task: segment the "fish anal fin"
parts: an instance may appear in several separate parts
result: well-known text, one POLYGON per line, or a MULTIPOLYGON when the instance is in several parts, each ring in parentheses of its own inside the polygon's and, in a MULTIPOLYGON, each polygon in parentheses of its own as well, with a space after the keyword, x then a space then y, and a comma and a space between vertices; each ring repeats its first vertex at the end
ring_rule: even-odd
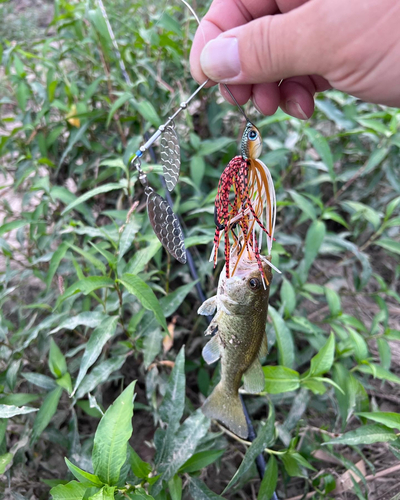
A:
POLYGON ((212 297, 211 297, 205 301, 203 303, 199 308, 198 310, 198 314, 202 315, 209 316, 213 315, 217 307, 217 297, 216 295, 212 297))
POLYGON ((268 352, 268 344, 266 335, 264 333, 262 340, 259 352, 259 358, 261 359, 267 356, 268 352))
POLYGON ((207 398, 202 407, 202 411, 207 417, 219 420, 222 423, 238 436, 244 439, 248 438, 248 428, 241 401, 240 402, 239 394, 228 393, 225 388, 220 382, 214 389, 211 395, 207 398))
POLYGON ((255 394, 263 391, 265 387, 265 376, 262 367, 258 358, 258 356, 244 374, 244 389, 249 393, 255 394))
POLYGON ((202 355, 207 364, 211 364, 215 362, 219 359, 221 355, 220 351, 220 347, 218 335, 215 335, 204 347, 202 351, 202 355))

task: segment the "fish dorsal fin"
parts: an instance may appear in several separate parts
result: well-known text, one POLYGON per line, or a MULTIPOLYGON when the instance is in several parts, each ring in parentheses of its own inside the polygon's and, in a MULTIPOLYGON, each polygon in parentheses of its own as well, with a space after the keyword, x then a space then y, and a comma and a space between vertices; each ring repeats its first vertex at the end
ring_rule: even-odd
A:
POLYGON ((218 335, 215 335, 204 347, 202 351, 202 355, 207 364, 211 364, 215 362, 219 359, 221 355, 220 351, 220 347, 218 335))
POLYGON ((266 335, 264 333, 262 340, 259 353, 259 358, 262 359, 266 357, 268 353, 268 344, 266 335))
POLYGON ((205 301, 203 303, 199 308, 198 310, 198 314, 202 315, 209 316, 213 315, 217 307, 217 297, 216 295, 211 297, 205 301))
POLYGON ((258 393, 264 390, 265 384, 265 378, 263 370, 258 357, 257 357, 244 374, 244 389, 248 392, 254 394, 258 393))

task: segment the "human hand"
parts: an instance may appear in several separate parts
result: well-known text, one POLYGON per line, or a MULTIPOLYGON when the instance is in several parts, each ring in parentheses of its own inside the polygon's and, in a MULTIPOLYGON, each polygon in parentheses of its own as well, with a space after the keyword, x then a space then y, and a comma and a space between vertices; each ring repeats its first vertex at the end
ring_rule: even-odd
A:
MULTIPOLYGON (((279 106, 290 115, 303 119, 310 118, 314 109, 314 94, 332 87, 370 102, 400 107, 400 39, 399 35, 400 13, 400 0, 214 0, 196 33, 190 56, 192 76, 201 84, 208 76, 213 82, 226 83, 240 104, 246 103, 250 98, 261 114, 272 115, 279 106)), ((232 102, 225 89, 221 86, 221 91, 225 98, 232 102)))

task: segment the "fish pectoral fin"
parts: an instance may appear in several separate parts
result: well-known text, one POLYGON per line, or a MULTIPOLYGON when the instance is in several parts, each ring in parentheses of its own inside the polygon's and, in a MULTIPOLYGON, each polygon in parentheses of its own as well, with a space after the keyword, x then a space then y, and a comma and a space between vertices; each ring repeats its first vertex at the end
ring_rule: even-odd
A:
POLYGON ((209 316, 213 315, 217 307, 217 297, 216 295, 212 297, 211 297, 205 301, 203 303, 199 308, 197 312, 201 315, 209 316))
POLYGON ((255 359, 255 360, 244 374, 244 389, 248 392, 254 394, 258 393, 263 391, 265 387, 265 376, 262 367, 258 358, 255 359))
POLYGON ((218 335, 215 335, 204 347, 202 351, 202 355, 207 364, 211 364, 215 362, 219 359, 221 355, 219 342, 218 335))
POLYGON ((264 333, 262 340, 259 353, 259 358, 261 359, 267 356, 268 352, 268 344, 266 335, 264 333))

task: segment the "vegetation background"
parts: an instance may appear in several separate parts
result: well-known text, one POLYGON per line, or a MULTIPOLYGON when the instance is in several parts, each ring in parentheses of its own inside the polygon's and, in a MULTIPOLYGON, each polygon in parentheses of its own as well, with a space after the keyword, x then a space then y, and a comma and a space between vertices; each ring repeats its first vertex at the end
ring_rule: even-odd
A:
MULTIPOLYGON (((266 393, 244 397, 260 438, 250 447, 205 418, 198 409, 218 378, 218 367, 207 367, 201 357, 206 321, 195 313, 200 303, 189 270, 166 256, 147 221, 143 191, 128 161, 149 132, 196 88, 188 69, 188 55, 196 25, 189 12, 177 2, 109 0, 105 3, 132 85, 124 83, 106 26, 95 0, 0 0, 0 351, 0 496, 9 499, 163 499, 270 498, 275 487, 279 498, 398 499, 400 474, 400 326, 399 265, 400 245, 399 110, 364 103, 334 90, 318 96, 314 118, 304 123, 278 112, 273 117, 261 117, 250 107, 248 111, 264 137, 263 161, 270 167, 277 188, 278 222, 272 260, 284 273, 273 277, 267 333, 270 351, 265 363, 266 393), (253 459, 263 449, 269 464, 261 486, 253 459)), ((214 272, 208 260, 214 231, 213 202, 221 170, 236 153, 243 118, 213 90, 203 90, 177 122, 183 158, 181 179, 173 194, 175 211, 183 218, 187 245, 193 252, 202 289, 209 295, 214 293, 222 261, 214 272)), ((145 157, 149 180, 162 193, 158 167, 145 157)), ((208 7, 202 2, 193 6, 200 14, 208 7)))

